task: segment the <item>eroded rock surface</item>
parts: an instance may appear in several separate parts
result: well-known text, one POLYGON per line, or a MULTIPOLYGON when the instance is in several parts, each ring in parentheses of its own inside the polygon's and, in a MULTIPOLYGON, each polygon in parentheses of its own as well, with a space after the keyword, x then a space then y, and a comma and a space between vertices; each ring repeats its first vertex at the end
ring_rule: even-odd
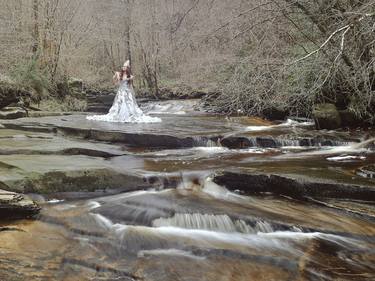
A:
POLYGON ((234 191, 237 190, 244 194, 250 195, 255 194, 262 194, 269 193, 287 196, 298 199, 311 197, 316 198, 332 198, 360 200, 375 202, 375 187, 351 184, 343 184, 334 182, 330 182, 322 180, 314 180, 306 177, 300 178, 284 175, 241 172, 231 172, 225 171, 223 172, 218 172, 213 178, 214 182, 227 188, 234 191))
POLYGON ((117 168, 111 162, 99 157, 80 156, 40 155, 5 155, 0 157, 0 182, 9 190, 19 192, 50 194, 50 193, 69 192, 89 192, 115 190, 118 192, 136 190, 151 187, 143 175, 130 170, 137 167, 137 160, 117 168))
POLYGON ((0 119, 15 119, 22 118, 27 116, 27 112, 24 109, 15 107, 9 108, 7 107, 0 110, 0 119))
POLYGON ((3 190, 0 189, 0 219, 13 219, 26 218, 31 217, 35 215, 39 212, 40 208, 30 199, 27 196, 3 190))

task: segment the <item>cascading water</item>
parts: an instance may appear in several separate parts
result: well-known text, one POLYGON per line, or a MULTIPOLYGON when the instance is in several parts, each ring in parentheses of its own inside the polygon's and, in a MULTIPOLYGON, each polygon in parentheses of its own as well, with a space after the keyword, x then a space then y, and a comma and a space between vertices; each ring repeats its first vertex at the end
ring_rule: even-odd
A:
POLYGON ((199 136, 195 136, 193 137, 194 141, 194 146, 199 147, 216 147, 220 146, 218 142, 206 137, 199 136))
POLYGON ((238 232, 252 234, 259 232, 272 232, 274 231, 270 224, 260 221, 253 227, 248 224, 242 220, 233 220, 227 215, 218 215, 202 214, 197 213, 193 214, 176 214, 170 218, 160 218, 153 221, 152 224, 155 227, 175 227, 191 229, 195 229, 215 231, 222 232, 238 232))

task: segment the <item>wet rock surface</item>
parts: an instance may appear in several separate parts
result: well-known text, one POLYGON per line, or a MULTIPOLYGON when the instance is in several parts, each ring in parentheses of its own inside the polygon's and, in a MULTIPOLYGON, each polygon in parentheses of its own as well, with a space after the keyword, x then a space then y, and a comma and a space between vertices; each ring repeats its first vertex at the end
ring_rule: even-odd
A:
POLYGON ((358 176, 359 175, 365 178, 368 178, 375 179, 375 165, 369 165, 367 166, 359 168, 356 172, 358 176))
MULTIPOLYGON (((135 172, 127 172, 126 167, 117 168, 110 165, 106 160, 99 157, 80 156, 36 155, 19 155, 16 157, 7 155, 0 157, 0 181, 7 190, 30 193, 37 193, 46 194, 64 192, 84 192, 107 191, 114 190, 118 192, 130 191, 139 189, 148 188, 151 186, 144 177, 143 175, 135 172)), ((137 167, 137 163, 134 163, 128 167, 137 167)))
MULTIPOLYGON (((371 131, 365 139, 360 131, 313 131, 309 122, 292 122, 274 123, 252 118, 208 116, 188 111, 186 105, 160 103, 146 107, 153 112, 169 111, 161 115, 162 124, 127 124, 92 122, 86 120, 85 115, 53 116, 0 121, 5 126, 0 129, 0 189, 29 194, 42 208, 35 220, 0 220, 0 280, 181 280, 234 281, 261 280, 373 280, 375 276, 374 260, 375 238, 374 180, 357 174, 359 169, 373 165, 375 158, 371 131)), ((6 191, 5 198, 20 202, 24 196, 6 191)))
POLYGON ((304 137, 288 136, 286 135, 281 138, 270 136, 255 137, 255 136, 250 137, 246 136, 233 136, 225 137, 220 140, 220 144, 225 147, 233 149, 244 149, 252 147, 272 148, 276 148, 288 146, 312 147, 337 146, 346 145, 352 140, 344 140, 346 139, 336 140, 335 138, 313 137, 304 137))
POLYGON ((310 198, 336 198, 343 199, 362 200, 371 202, 375 202, 375 187, 371 185, 366 186, 335 183, 336 182, 326 182, 323 180, 318 181, 306 178, 299 178, 288 176, 273 174, 264 174, 233 172, 220 172, 213 176, 213 181, 219 185, 224 186, 233 191, 237 190, 241 193, 248 195, 256 194, 269 193, 286 196, 297 199, 310 198))
POLYGON ((116 143, 122 143, 127 145, 139 147, 172 148, 180 148, 198 146, 200 142, 204 143, 212 138, 217 139, 222 132, 228 132, 230 129, 214 118, 208 118, 203 121, 196 117, 187 118, 174 116, 164 116, 162 124, 129 124, 98 122, 86 120, 84 115, 76 115, 74 116, 66 116, 59 118, 54 117, 32 118, 21 119, 17 122, 5 122, 1 123, 7 128, 34 131, 38 132, 42 130, 56 131, 64 135, 68 136, 101 141, 106 141, 116 143))

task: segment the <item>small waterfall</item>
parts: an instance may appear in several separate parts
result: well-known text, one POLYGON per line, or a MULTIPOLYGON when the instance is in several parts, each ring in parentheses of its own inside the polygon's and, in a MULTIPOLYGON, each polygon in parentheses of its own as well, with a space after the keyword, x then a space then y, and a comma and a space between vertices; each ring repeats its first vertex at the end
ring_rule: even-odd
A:
POLYGON ((301 146, 300 140, 296 139, 276 139, 275 141, 278 147, 294 147, 301 146))
POLYGON ((353 142, 344 141, 340 140, 335 140, 327 139, 320 137, 308 137, 284 136, 280 137, 266 136, 256 136, 252 137, 244 136, 230 136, 221 140, 222 146, 234 149, 259 148, 271 148, 294 147, 309 147, 314 148, 327 147, 331 147, 346 146, 353 145, 353 142))
POLYGON ((193 141, 194 146, 199 147, 216 147, 221 146, 218 140, 214 140, 210 138, 199 136, 195 136, 193 137, 194 143, 193 141))
POLYGON ((275 142, 277 147, 299 147, 297 146, 304 147, 333 147, 344 146, 348 146, 353 144, 353 142, 344 141, 338 140, 332 140, 321 138, 307 138, 289 139, 277 138, 279 139, 274 139, 275 142))
POLYGON ((261 221, 256 222, 253 227, 245 222, 246 221, 240 220, 232 220, 229 216, 225 215, 216 215, 195 213, 193 214, 182 214, 177 213, 173 217, 167 218, 161 218, 157 219, 152 222, 152 226, 157 227, 174 227, 190 229, 194 229, 214 231, 223 232, 237 232, 249 234, 254 234, 260 232, 264 232, 268 233, 274 231, 272 227, 269 223, 261 221))
POLYGON ((141 105, 141 107, 143 111, 148 113, 149 114, 163 114, 184 115, 190 113, 196 112, 195 108, 197 104, 197 100, 169 100, 167 101, 160 101, 156 102, 156 101, 147 102, 141 105))
POLYGON ((277 130, 289 128, 302 127, 309 127, 314 125, 314 122, 311 120, 306 120, 302 122, 299 122, 291 119, 287 119, 285 122, 277 125, 261 126, 248 126, 246 129, 246 131, 258 131, 277 130))

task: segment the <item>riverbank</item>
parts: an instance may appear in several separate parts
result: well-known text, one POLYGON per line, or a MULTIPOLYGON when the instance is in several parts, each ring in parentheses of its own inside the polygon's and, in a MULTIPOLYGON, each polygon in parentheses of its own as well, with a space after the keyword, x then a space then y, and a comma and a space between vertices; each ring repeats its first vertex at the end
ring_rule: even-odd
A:
MULTIPOLYGON (((3 108, 0 114, 0 119, 11 119, 25 117, 31 112, 36 111, 68 112, 72 111, 79 112, 99 112, 104 113, 108 111, 112 104, 116 93, 116 87, 109 85, 96 86, 92 85, 86 85, 81 79, 71 78, 56 84, 56 93, 47 95, 36 104, 32 103, 35 92, 21 88, 15 84, 3 79, 0 83, 0 92, 3 102, 0 106, 3 108)), ((308 117, 308 119, 314 120, 316 129, 340 129, 371 128, 372 124, 366 117, 360 118, 354 112, 332 103, 317 103, 312 107, 310 111, 304 112, 294 113, 292 108, 278 106, 270 105, 252 115, 272 121, 278 121, 285 120, 290 116, 301 119, 308 117)), ((177 85, 161 86, 157 94, 144 89, 137 89, 136 94, 137 98, 140 103, 156 101, 181 100, 201 100, 196 104, 194 109, 204 112, 232 116, 248 115, 247 111, 243 109, 239 109, 234 112, 230 107, 226 108, 217 104, 222 94, 218 89, 201 87, 196 89, 182 84, 175 84, 177 85)))

